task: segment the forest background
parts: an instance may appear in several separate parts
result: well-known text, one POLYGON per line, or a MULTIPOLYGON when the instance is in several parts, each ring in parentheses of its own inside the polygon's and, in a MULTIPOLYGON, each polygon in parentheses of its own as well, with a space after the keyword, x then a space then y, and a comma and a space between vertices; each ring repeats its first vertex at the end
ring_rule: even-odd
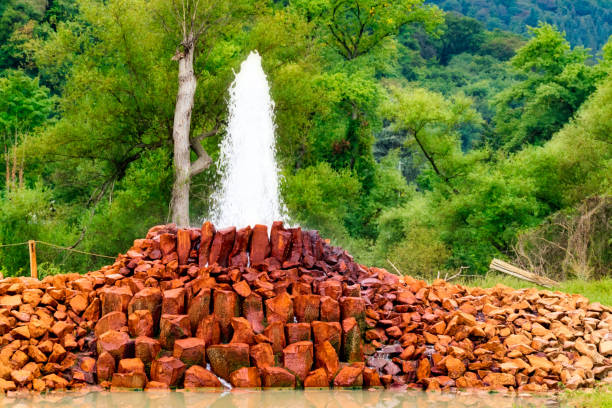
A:
MULTIPOLYGON (((304 227, 317 229, 353 254, 358 261, 426 278, 457 273, 484 275, 493 256, 556 279, 609 277, 612 268, 611 199, 612 145, 612 1, 526 0, 438 0, 428 4, 420 0, 360 0, 202 1, 202 5, 222 6, 225 18, 211 22, 194 61, 197 84, 191 134, 208 136, 197 140, 216 161, 227 115, 228 88, 241 61, 254 49, 261 53, 276 107, 277 155, 283 173, 282 194, 292 220, 304 227)), ((126 250, 153 225, 169 221, 173 178, 172 128, 177 89, 177 63, 173 61, 180 39, 165 23, 172 17, 168 0, 6 0, 0 6, 0 246, 34 239, 111 257, 126 250)), ((95 270, 109 260, 40 246, 38 252, 41 274, 95 270)), ((205 220, 219 176, 214 164, 191 180, 191 224, 205 220)), ((29 265, 26 247, 0 247, 0 272, 6 275, 24 274, 29 265)))

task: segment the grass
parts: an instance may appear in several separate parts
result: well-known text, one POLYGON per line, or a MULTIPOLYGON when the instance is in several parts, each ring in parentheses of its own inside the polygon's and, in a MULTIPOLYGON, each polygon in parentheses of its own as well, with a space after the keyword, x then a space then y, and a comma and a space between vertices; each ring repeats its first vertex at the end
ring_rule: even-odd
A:
MULTIPOLYGON (((581 294, 588 298, 591 302, 598 302, 604 305, 612 306, 612 278, 606 278, 599 280, 584 280, 574 279, 561 282, 560 285, 551 290, 558 291, 574 294, 581 294)), ((464 285, 474 287, 481 287, 488 288, 500 284, 518 289, 524 288, 535 287, 543 290, 548 289, 523 280, 518 279, 511 276, 494 273, 489 274, 471 279, 465 279, 458 282, 464 285)))
POLYGON ((572 391, 568 390, 561 393, 559 397, 559 401, 562 407, 581 408, 590 408, 594 407, 605 408, 612 408, 612 385, 603 385, 596 388, 572 391))

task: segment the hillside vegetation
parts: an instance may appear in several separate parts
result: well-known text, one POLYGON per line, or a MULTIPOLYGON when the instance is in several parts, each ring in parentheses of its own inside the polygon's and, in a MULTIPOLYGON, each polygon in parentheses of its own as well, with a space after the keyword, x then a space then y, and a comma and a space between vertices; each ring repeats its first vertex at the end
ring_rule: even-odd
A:
MULTIPOLYGON (((390 268, 390 262, 404 273, 425 277, 462 270, 464 274, 484 275, 492 257, 504 258, 558 279, 609 276, 612 263, 610 231, 612 156, 612 41, 597 33, 595 52, 579 47, 572 30, 543 22, 516 20, 506 27, 443 10, 420 0, 373 1, 295 0, 284 2, 243 0, 227 4, 227 17, 205 35, 194 63, 198 81, 191 129, 192 135, 211 134, 198 143, 216 160, 227 116, 227 90, 240 63, 253 48, 261 53, 276 107, 277 153, 283 173, 282 195, 294 222, 317 230, 351 252, 360 262, 390 268), (501 31, 500 26, 525 35, 501 31)), ((177 89, 177 52, 181 34, 167 28, 171 10, 169 0, 11 0, 0 5, 0 245, 35 239, 111 256, 124 251, 152 225, 167 222, 173 182, 172 128, 177 89)), ((40 273, 93 270, 108 260, 39 246, 40 273)), ((193 178, 191 188, 191 223, 199 225, 208 214, 210 197, 219 179, 214 165, 193 178)), ((27 247, 0 247, 0 268, 4 274, 21 274, 28 266, 27 247)), ((594 7, 581 16, 607 20, 609 9, 605 2, 586 2, 594 7)), ((527 6, 518 1, 500 3, 525 11, 527 6)), ((546 15, 564 16, 564 10, 548 8, 546 15)), ((505 14, 482 7, 501 19, 505 14)))

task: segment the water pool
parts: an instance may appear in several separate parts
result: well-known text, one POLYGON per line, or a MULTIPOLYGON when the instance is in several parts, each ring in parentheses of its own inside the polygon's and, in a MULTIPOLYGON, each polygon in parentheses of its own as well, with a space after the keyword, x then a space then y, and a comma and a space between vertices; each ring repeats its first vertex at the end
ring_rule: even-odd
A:
POLYGON ((539 396, 490 393, 485 392, 449 394, 440 393, 378 391, 344 390, 233 390, 226 392, 163 391, 159 392, 119 391, 97 391, 57 392, 40 395, 30 395, 24 394, 5 397, 0 397, 0 407, 21 408, 58 408, 62 407, 103 408, 113 407, 126 408, 202 408, 206 407, 223 408, 363 408, 373 407, 394 408, 419 408, 423 407, 442 408, 490 408, 539 407, 559 407, 554 395, 548 394, 539 396))

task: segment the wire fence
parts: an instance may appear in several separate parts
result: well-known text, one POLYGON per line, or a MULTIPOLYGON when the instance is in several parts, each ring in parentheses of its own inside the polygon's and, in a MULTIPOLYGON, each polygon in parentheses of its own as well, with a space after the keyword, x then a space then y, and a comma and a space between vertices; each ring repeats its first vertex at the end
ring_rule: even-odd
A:
MULTIPOLYGON (((16 243, 0 244, 0 249, 5 248, 23 246, 27 246, 29 251, 30 277, 39 278, 36 251, 36 246, 37 244, 63 251, 107 259, 115 259, 115 257, 76 249, 71 247, 66 247, 43 241, 34 240, 24 242, 16 243)), ((2 274, 0 274, 0 278, 2 278, 2 274)))
MULTIPOLYGON (((36 244, 40 244, 55 248, 57 249, 69 251, 86 255, 94 256, 104 258, 111 259, 115 259, 116 257, 105 255, 94 253, 83 251, 68 247, 65 247, 50 243, 43 241, 33 240, 36 244)), ((0 248, 7 247, 11 247, 24 245, 28 245, 28 241, 24 242, 7 244, 0 244, 0 248)))

